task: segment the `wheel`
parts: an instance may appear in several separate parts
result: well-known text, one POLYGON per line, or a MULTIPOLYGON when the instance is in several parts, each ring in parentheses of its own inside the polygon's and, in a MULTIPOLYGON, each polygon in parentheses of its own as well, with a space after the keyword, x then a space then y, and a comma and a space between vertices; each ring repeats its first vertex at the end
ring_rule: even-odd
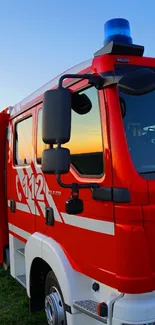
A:
POLYGON ((47 320, 47 323, 50 325, 67 325, 66 314, 64 305, 64 301, 62 293, 58 282, 55 276, 52 271, 50 271, 47 276, 45 286, 45 312, 47 320))

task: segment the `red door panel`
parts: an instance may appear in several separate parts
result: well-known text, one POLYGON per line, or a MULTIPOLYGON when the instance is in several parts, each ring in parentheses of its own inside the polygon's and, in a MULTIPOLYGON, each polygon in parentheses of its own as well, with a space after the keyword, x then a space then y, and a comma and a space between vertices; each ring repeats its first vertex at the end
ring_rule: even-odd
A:
MULTIPOLYGON (((34 111, 30 110, 22 115, 22 119, 20 115, 19 116, 10 121, 11 135, 11 144, 10 159, 8 159, 8 178, 10 182, 10 185, 8 189, 8 194, 9 206, 12 199, 15 204, 15 211, 13 212, 10 205, 8 210, 9 222, 11 224, 10 229, 13 229, 12 226, 13 225, 19 228, 18 233, 24 236, 24 233, 19 230, 21 229, 26 231, 29 233, 33 233, 35 230, 35 219, 36 209, 34 199, 34 185, 33 168, 34 152, 33 148, 34 136, 34 123, 33 112, 34 111)), ((25 235, 26 238, 26 232, 25 235)))

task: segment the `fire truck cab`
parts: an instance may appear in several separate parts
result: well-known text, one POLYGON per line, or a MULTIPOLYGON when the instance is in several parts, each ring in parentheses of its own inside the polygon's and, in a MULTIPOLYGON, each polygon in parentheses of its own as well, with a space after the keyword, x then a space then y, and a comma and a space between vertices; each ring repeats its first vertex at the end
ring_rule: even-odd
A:
POLYGON ((0 242, 0 262, 6 267, 10 266, 10 274, 27 289, 31 312, 45 309, 48 325, 98 325, 102 323, 109 325, 136 324, 155 324, 155 251, 154 247, 155 229, 155 112, 154 108, 155 94, 155 58, 143 57, 144 47, 133 44, 128 20, 122 19, 113 19, 105 23, 105 36, 104 47, 94 54, 94 58, 78 65, 54 79, 14 106, 6 109, 0 113, 1 161, 0 185, 1 197, 0 242))

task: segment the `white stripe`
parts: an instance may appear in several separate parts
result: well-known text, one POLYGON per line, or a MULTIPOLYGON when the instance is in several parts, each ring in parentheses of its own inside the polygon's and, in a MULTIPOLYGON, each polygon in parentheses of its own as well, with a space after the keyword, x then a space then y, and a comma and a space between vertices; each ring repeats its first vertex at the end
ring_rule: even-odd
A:
POLYGON ((16 209, 21 211, 30 213, 30 209, 29 209, 28 205, 20 202, 16 202, 16 209))
MULTIPOLYGON (((34 165, 35 169, 37 174, 39 174, 43 175, 42 171, 39 165, 35 164, 34 165)), ((34 152, 34 154, 35 154, 35 153, 34 152)))
POLYGON ((17 167, 19 168, 16 168, 18 175, 22 186, 22 181, 25 175, 23 170, 22 167, 17 167))
POLYGON ((49 204, 53 209, 54 211, 54 217, 56 221, 62 222, 62 220, 55 204, 53 198, 49 193, 49 191, 47 183, 45 183, 46 185, 46 197, 49 204))
MULTIPOLYGON (((96 232, 102 233, 110 235, 114 235, 114 223, 112 222, 105 221, 94 219, 82 217, 74 215, 69 215, 65 213, 60 214, 56 206, 52 196, 49 193, 49 189, 47 184, 45 178, 44 179, 45 185, 44 192, 49 205, 53 208, 54 212, 54 217, 56 221, 60 222, 64 222, 69 225, 96 232), (62 215, 63 220, 64 221, 62 221, 61 217, 62 215)), ((39 215, 39 212, 33 200, 27 200, 28 203, 31 211, 31 213, 38 215, 39 215)), ((17 203, 17 209, 30 213, 29 209, 27 205, 21 203, 17 203)), ((44 216, 45 218, 45 202, 37 201, 41 209, 44 216)), ((24 175, 23 170, 21 169, 17 169, 20 180, 21 182, 24 175)), ((43 174, 40 167, 39 166, 35 166, 37 173, 43 174)), ((29 176, 32 174, 32 170, 28 169, 27 171, 29 176)))
MULTIPOLYGON (((44 193, 49 205, 53 208, 54 212, 54 217, 56 221, 61 222, 62 222, 61 216, 59 213, 52 196, 49 193, 49 189, 44 176, 42 172, 40 167, 39 166, 35 166, 37 173, 40 173, 43 177, 45 184, 44 189, 44 193)), ((25 210, 21 209, 23 211, 30 213, 31 210, 31 213, 38 215, 40 215, 37 207, 34 202, 34 201, 27 199, 27 202, 29 206, 29 209, 25 210), (36 212, 33 210, 36 209, 36 212), (30 208, 30 211, 29 210, 30 208)), ((17 170, 21 185, 23 188, 22 184, 22 181, 25 176, 24 172, 22 168, 17 168, 17 170)), ((26 170, 29 176, 30 177, 32 173, 32 169, 31 168, 27 168, 26 170)), ((40 206, 43 212, 43 205, 42 208, 38 200, 37 201, 37 202, 40 206)), ((28 190, 29 192, 29 187, 28 190)), ((44 214, 45 216, 45 211, 44 214)))
MULTIPOLYGON (((18 173, 20 183, 22 188, 23 193, 24 191, 23 190, 23 186, 22 182, 25 176, 22 168, 18 168, 16 169, 17 171, 17 175, 18 173)), ((16 187, 16 189, 18 198, 21 202, 22 198, 22 193, 20 192, 19 194, 16 187)))
MULTIPOLYGON (((28 196, 27 203, 29 207, 29 210, 24 212, 28 212, 36 215, 40 215, 37 207, 35 204, 35 202, 31 199, 28 198, 31 197, 31 192, 29 187, 27 184, 27 190, 28 196)), ((19 169, 19 167, 17 170, 19 177, 22 188, 23 188, 22 181, 26 175, 24 173, 23 169, 19 169)), ((25 169, 30 179, 32 175, 32 169, 33 168, 29 167, 25 169)))
MULTIPOLYGON (((112 222, 105 221, 94 219, 76 216, 74 215, 69 215, 65 213, 61 213, 63 219, 65 223, 66 224, 80 228, 92 231, 106 234, 110 235, 114 235, 114 223, 112 222)), ((27 205, 19 202, 16 202, 16 207, 18 210, 30 213, 29 208, 27 205)), ((38 203, 42 211, 44 218, 45 216, 45 203, 40 201, 40 203, 38 200, 38 203)), ((8 200, 8 206, 10 206, 10 200, 8 200)))
MULTIPOLYGON (((28 190, 28 197, 27 202, 31 211, 31 213, 36 215, 40 215, 37 207, 34 201, 34 200, 31 199, 32 194, 30 189, 28 185, 27 184, 28 190)), ((31 167, 29 165, 29 167, 25 169, 29 177, 29 179, 30 179, 33 173, 33 171, 31 167)), ((35 183, 35 178, 34 181, 35 183)))
POLYGON ((72 215, 67 215, 69 214, 62 213, 62 216, 66 224, 84 229, 89 230, 96 232, 102 233, 110 235, 114 235, 114 223, 112 222, 110 222, 99 220, 88 218, 72 215))
POLYGON ((39 211, 34 201, 30 199, 27 199, 27 202, 31 211, 31 213, 36 215, 40 215, 39 211))
MULTIPOLYGON (((50 207, 51 206, 53 208, 54 212, 54 219, 59 222, 62 222, 61 215, 60 215, 58 210, 56 206, 52 196, 49 193, 49 189, 44 176, 41 169, 38 165, 35 164, 34 166, 36 170, 37 173, 42 175, 44 180, 44 193, 50 207)), ((42 210, 43 204, 42 207, 41 206, 41 205, 38 200, 37 202, 40 206, 41 208, 42 210)), ((45 212, 44 213, 45 215, 45 212)))
POLYGON ((12 225, 14 224, 9 223, 8 226, 9 226, 9 230, 13 232, 23 238, 27 240, 31 235, 30 233, 20 228, 17 228, 19 227, 12 225))
MULTIPOLYGON (((53 208, 54 212, 54 217, 56 221, 61 222, 62 222, 61 215, 59 213, 52 196, 49 193, 49 189, 44 176, 40 167, 41 166, 39 166, 35 164, 34 166, 36 170, 37 174, 39 174, 40 173, 43 177, 45 185, 43 190, 46 198, 48 202, 49 205, 53 208)), ((25 175, 22 169, 18 168, 17 169, 17 170, 21 184, 22 187, 22 179, 23 179, 25 175)), ((29 176, 30 177, 32 173, 32 168, 27 168, 26 170, 29 176)), ((30 207, 31 212, 34 213, 33 207, 30 201, 28 200, 27 199, 28 204, 30 203, 29 207, 30 207), (31 209, 32 207, 32 211, 31 209)), ((36 205, 36 215, 39 215, 39 212, 36 205)), ((40 206, 38 199, 37 202, 40 206)), ((29 188, 28 189, 29 191, 29 188)))
POLYGON ((38 209, 35 204, 34 200, 28 199, 27 198, 27 202, 32 214, 36 215, 40 215, 38 209))
POLYGON ((38 202, 38 203, 40 207, 44 217, 45 217, 45 202, 39 201, 38 202))
POLYGON ((29 177, 30 178, 31 178, 32 172, 32 168, 30 166, 26 168, 25 169, 29 177))

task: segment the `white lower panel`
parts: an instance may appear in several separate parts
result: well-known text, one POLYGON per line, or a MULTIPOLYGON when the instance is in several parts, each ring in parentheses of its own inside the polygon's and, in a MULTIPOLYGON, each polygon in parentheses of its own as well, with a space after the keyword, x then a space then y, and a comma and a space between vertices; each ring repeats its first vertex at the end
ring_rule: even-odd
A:
POLYGON ((144 324, 148 323, 155 322, 155 292, 151 292, 153 293, 139 294, 134 294, 132 295, 126 294, 116 302, 115 301, 113 312, 113 324, 117 325, 121 325, 122 323, 131 324, 144 324))
POLYGON ((10 257, 10 270, 11 276, 15 278, 15 259, 14 244, 14 239, 13 235, 9 234, 9 241, 10 257))
POLYGON ((9 234, 9 238, 10 256, 10 269, 12 277, 17 278, 17 277, 25 274, 25 259, 24 252, 25 244, 21 241, 15 237, 11 234, 9 234))

